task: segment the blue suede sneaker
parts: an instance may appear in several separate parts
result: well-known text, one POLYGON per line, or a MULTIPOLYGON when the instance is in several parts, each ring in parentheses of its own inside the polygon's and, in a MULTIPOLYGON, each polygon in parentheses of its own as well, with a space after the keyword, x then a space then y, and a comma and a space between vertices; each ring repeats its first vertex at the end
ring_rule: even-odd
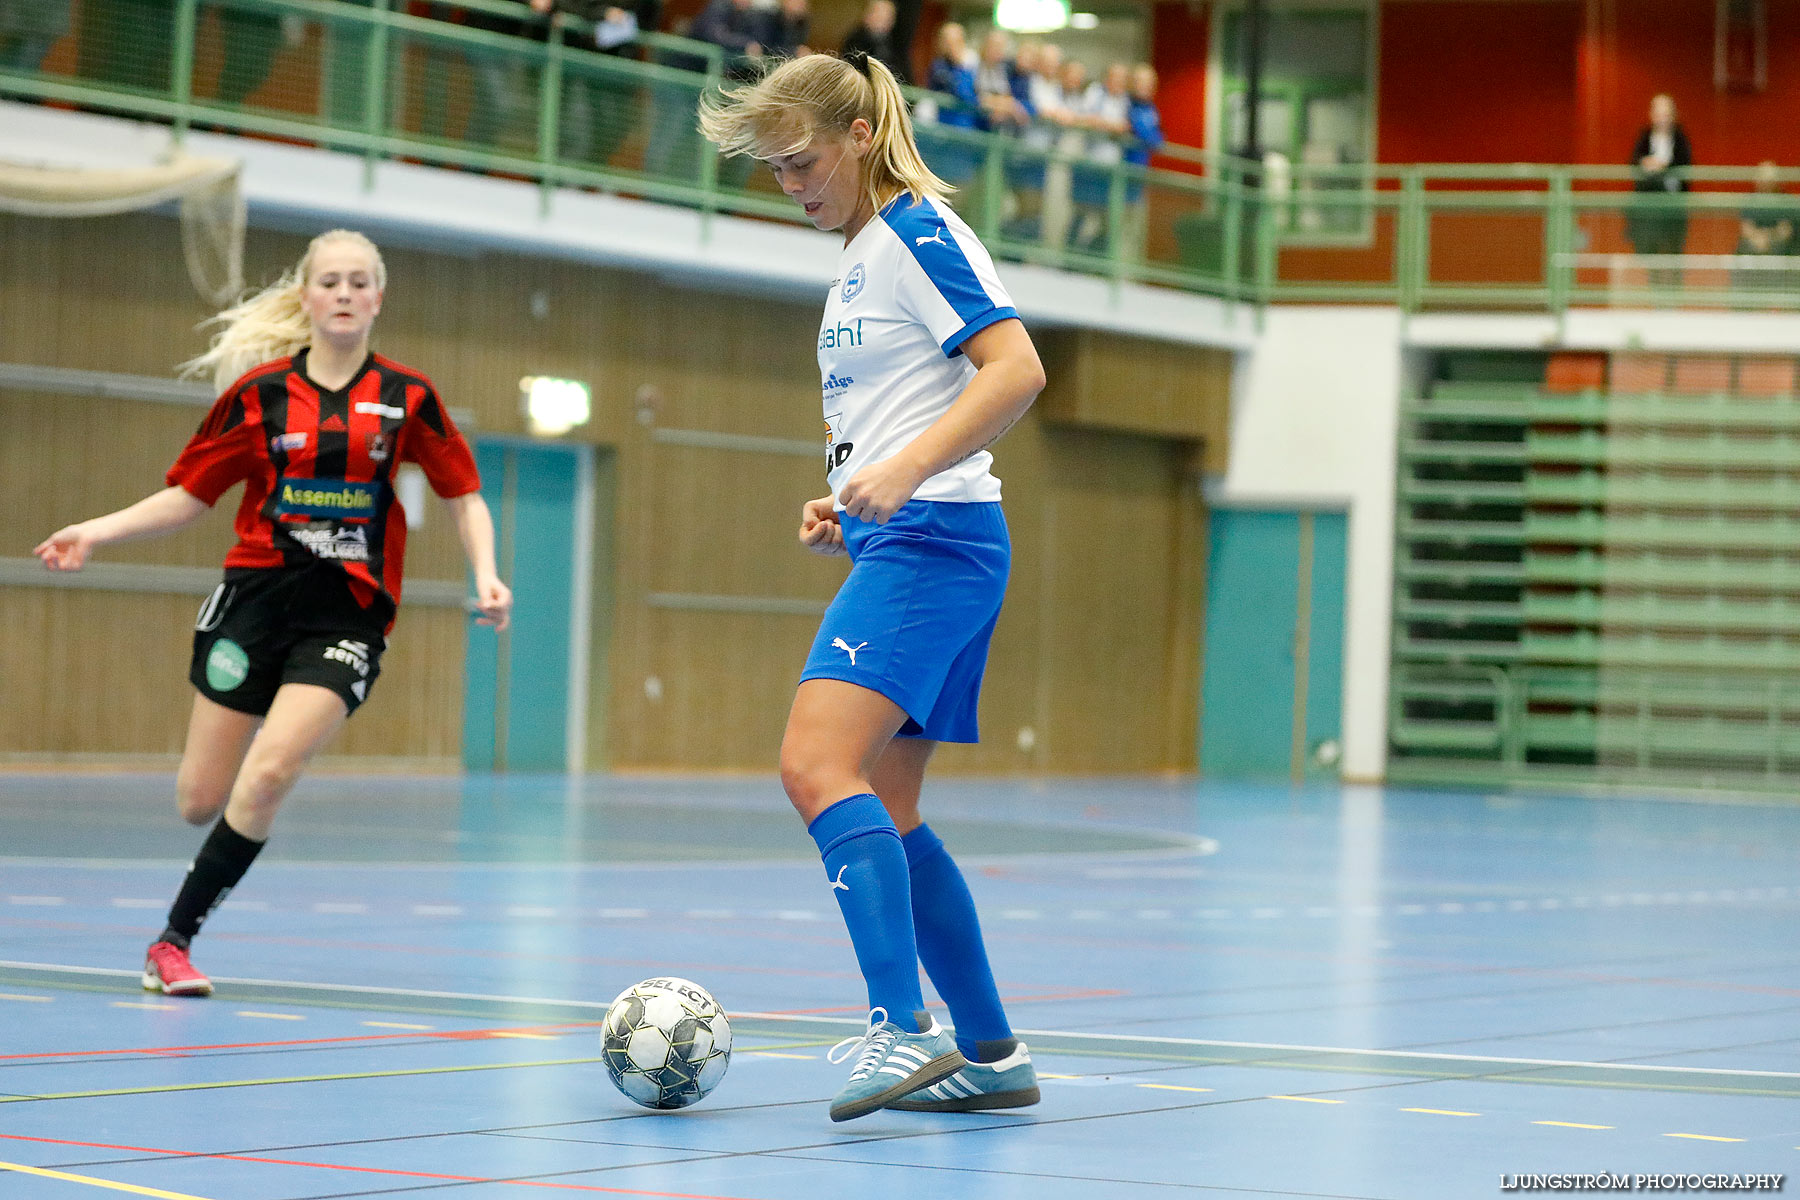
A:
POLYGON ((1026 1046, 1021 1041, 1007 1057, 992 1063, 970 1063, 954 1075, 889 1103, 886 1107, 892 1110, 926 1112, 962 1112, 1031 1106, 1039 1102, 1040 1094, 1034 1070, 1026 1046))
POLYGON ((887 1011, 878 1007, 871 1011, 868 1031, 839 1043, 827 1054, 828 1062, 839 1064, 860 1052, 848 1082, 831 1104, 830 1119, 839 1122, 861 1117, 891 1104, 894 1100, 951 1076, 968 1065, 950 1034, 933 1019, 927 1029, 911 1034, 887 1019, 887 1011))

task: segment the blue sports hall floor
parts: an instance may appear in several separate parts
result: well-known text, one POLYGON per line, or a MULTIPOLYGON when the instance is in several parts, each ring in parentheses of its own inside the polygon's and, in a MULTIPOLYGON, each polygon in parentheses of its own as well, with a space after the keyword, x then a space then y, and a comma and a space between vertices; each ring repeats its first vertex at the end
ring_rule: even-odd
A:
POLYGON ((1800 1169, 1800 809, 1777 803, 1447 794, 1334 786, 1300 791, 1188 781, 939 782, 927 797, 933 823, 959 855, 980 903, 1001 989, 1045 1079, 1039 1107, 971 1115, 886 1113, 835 1126, 824 1111, 843 1074, 824 1051, 863 1024, 861 983, 821 868, 772 779, 310 777, 286 806, 267 852, 194 945, 219 992, 208 1000, 170 1000, 138 990, 140 957, 202 835, 174 817, 169 774, 13 773, 0 786, 0 1198, 72 1200, 113 1195, 239 1200, 425 1195, 467 1200, 558 1194, 792 1200, 906 1197, 1002 1198, 1339 1197, 1435 1200, 1498 1196, 1532 1175, 1747 1176, 1800 1169), (598 1020, 612 995, 639 979, 672 972, 701 982, 732 1012, 737 1049, 723 1084, 699 1106, 670 1114, 640 1110, 613 1089, 599 1061, 598 1020))

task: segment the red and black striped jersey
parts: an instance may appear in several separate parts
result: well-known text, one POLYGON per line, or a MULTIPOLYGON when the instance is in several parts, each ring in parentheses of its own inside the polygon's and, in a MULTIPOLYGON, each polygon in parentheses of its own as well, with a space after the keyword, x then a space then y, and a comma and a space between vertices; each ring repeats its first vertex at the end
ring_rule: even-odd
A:
POLYGON ((238 540, 225 559, 226 568, 275 568, 325 562, 343 569, 358 600, 366 606, 380 596, 396 607, 400 599, 406 531, 405 512, 392 487, 393 470, 400 462, 417 462, 437 495, 451 499, 480 489, 474 457, 426 376, 373 353, 343 388, 328 391, 309 379, 305 372, 306 350, 254 368, 222 394, 165 478, 210 505, 239 480, 246 485, 235 523, 238 540))

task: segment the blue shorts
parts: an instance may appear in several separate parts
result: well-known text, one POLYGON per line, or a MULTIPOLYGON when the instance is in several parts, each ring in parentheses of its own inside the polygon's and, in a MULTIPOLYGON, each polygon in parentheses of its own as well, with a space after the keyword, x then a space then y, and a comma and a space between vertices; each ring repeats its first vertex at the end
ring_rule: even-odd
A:
POLYGON ((1000 504, 911 501, 884 525, 842 517, 842 530, 854 567, 824 616, 801 678, 848 681, 887 696, 908 715, 899 735, 948 742, 978 742, 978 699, 990 641, 1003 599, 1010 566, 1010 541, 1000 504))

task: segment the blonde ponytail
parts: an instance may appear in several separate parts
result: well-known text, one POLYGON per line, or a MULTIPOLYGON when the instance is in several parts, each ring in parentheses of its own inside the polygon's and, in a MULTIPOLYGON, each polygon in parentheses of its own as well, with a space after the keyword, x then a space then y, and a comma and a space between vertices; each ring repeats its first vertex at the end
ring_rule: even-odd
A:
POLYGON ((385 266, 376 245, 361 233, 336 228, 314 238, 297 264, 270 286, 201 324, 218 327, 206 352, 180 365, 179 374, 184 378, 211 376, 215 390, 221 392, 255 366, 292 354, 310 342, 313 328, 301 302, 315 253, 330 242, 347 241, 367 249, 373 260, 376 289, 386 290, 385 266))
POLYGON ((866 61, 876 116, 870 122, 873 133, 873 145, 865 163, 865 179, 878 198, 883 192, 905 191, 920 199, 945 199, 955 188, 935 175, 924 161, 917 147, 909 108, 896 78, 888 67, 878 59, 870 57, 866 61))
POLYGON ((955 189, 934 174, 918 153, 907 103, 891 70, 877 58, 859 56, 856 64, 834 56, 817 54, 784 62, 760 80, 702 99, 699 112, 701 133, 727 155, 749 155, 762 159, 798 153, 820 136, 845 137, 856 119, 868 122, 874 142, 862 165, 862 186, 877 207, 903 191, 919 199, 943 200, 955 189))

